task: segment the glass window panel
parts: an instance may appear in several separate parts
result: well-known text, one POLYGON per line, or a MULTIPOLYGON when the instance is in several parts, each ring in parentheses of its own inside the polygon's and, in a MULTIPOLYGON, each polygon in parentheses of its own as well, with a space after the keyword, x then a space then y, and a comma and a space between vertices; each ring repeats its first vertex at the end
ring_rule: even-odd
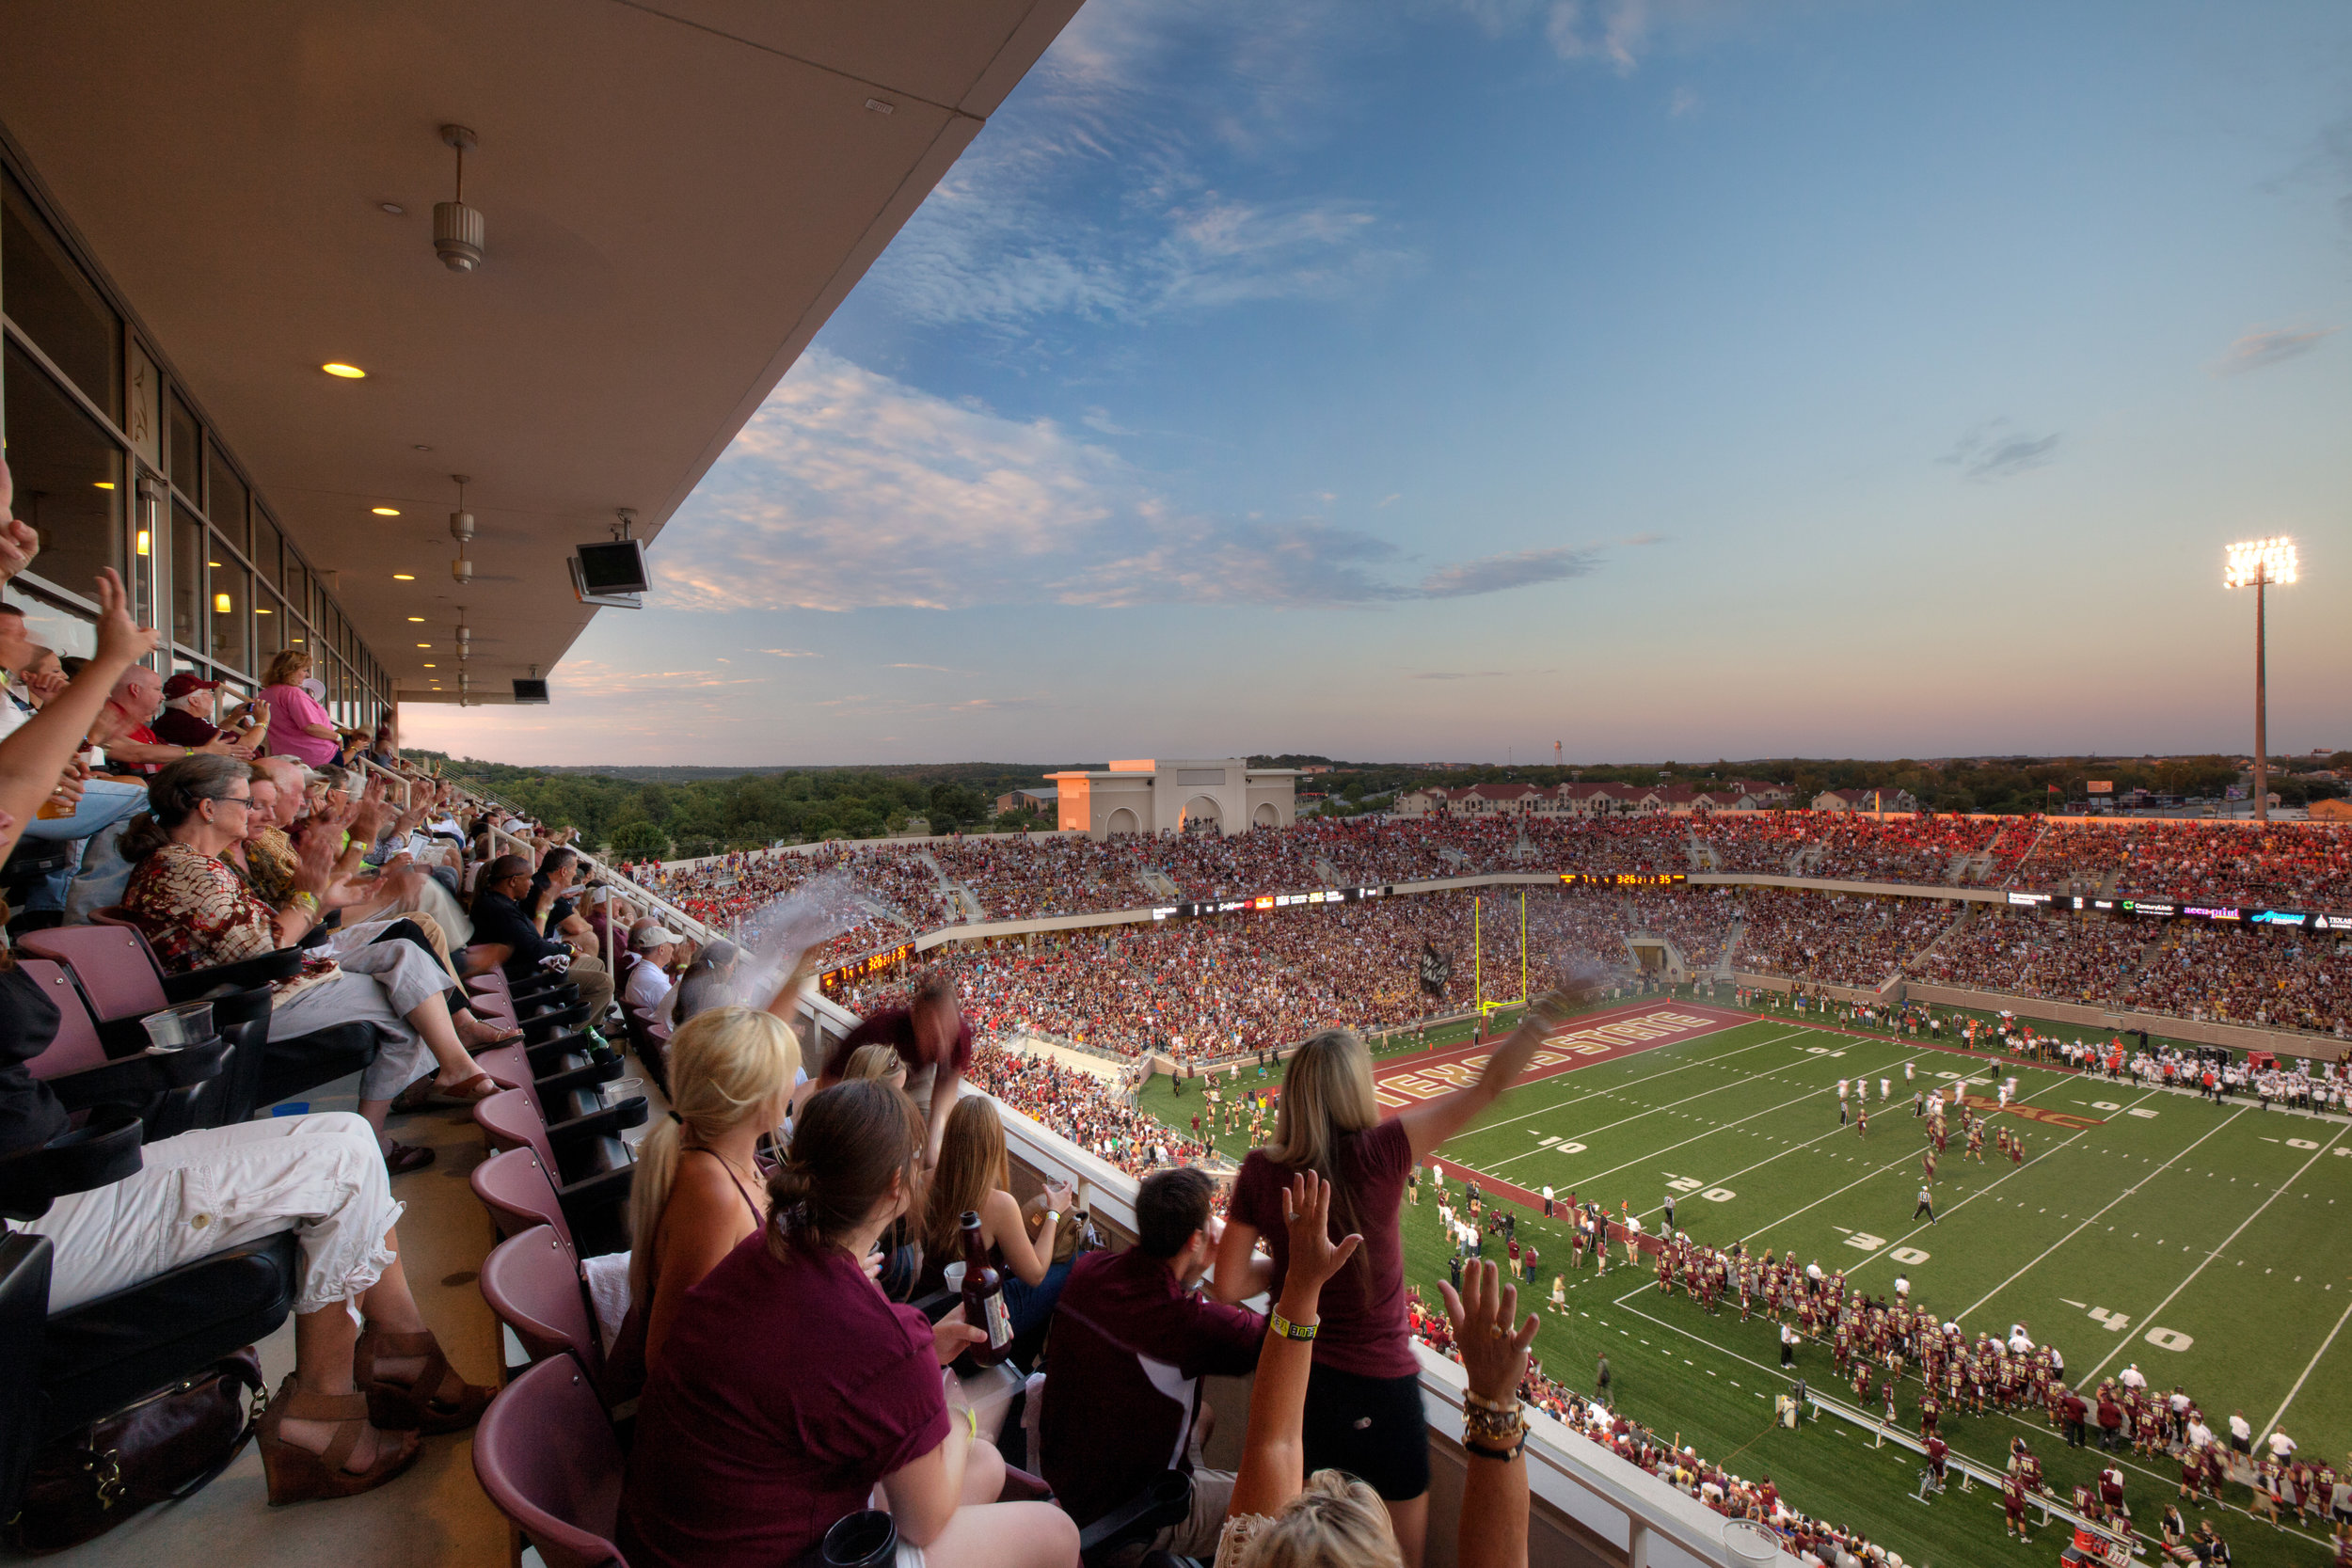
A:
POLYGON ((127 405, 122 428, 130 439, 132 449, 151 467, 161 468, 163 457, 161 424, 161 372, 135 338, 130 345, 130 364, 127 405))
POLYGON ((257 589, 253 607, 254 652, 254 670, 257 675, 266 668, 270 660, 285 647, 290 621, 279 597, 264 589, 257 589))
MULTIPOLYGON (((285 591, 289 611, 306 624, 310 618, 309 576, 306 567, 290 547, 284 555, 284 574, 281 585, 285 591)), ((297 634, 289 632, 290 641, 297 634)))
POLYGON ((208 447, 207 515, 214 528, 225 537, 238 553, 245 553, 248 543, 246 515, 249 499, 248 489, 216 447, 208 447))
POLYGON ((101 568, 122 566, 125 460, 110 436, 11 341, 5 356, 7 455, 15 480, 14 514, 36 528, 41 547, 31 571, 57 586, 87 597, 94 594, 93 578, 101 568))
POLYGON ((264 581, 276 584, 279 579, 282 541, 279 530, 267 513, 257 506, 252 511, 253 543, 249 558, 264 581))
POLYGON ((172 484, 190 499, 201 499, 200 471, 202 446, 199 427, 192 412, 175 392, 169 400, 168 476, 172 484))
POLYGON ((205 533, 199 522, 183 505, 174 502, 171 509, 171 617, 173 641, 192 649, 203 646, 204 626, 203 599, 206 572, 205 533))
POLYGON ((210 653, 215 664, 243 673, 250 670, 247 639, 252 576, 221 547, 215 538, 210 561, 210 653))
POLYGON ((0 174, 0 307, 84 394, 114 419, 120 421, 122 361, 119 321, 102 295, 63 247, 13 177, 0 174))

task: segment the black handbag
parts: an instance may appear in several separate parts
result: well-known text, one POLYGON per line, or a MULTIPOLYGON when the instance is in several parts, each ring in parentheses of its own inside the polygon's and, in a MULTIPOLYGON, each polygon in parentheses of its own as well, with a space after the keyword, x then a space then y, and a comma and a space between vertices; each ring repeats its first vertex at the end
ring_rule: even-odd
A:
POLYGON ((21 1508, 0 1532, 9 1548, 25 1553, 54 1552, 94 1539, 150 1505, 191 1497, 223 1472, 254 1435, 267 1401, 257 1351, 248 1345, 198 1376, 177 1383, 43 1448, 31 1461, 21 1508))

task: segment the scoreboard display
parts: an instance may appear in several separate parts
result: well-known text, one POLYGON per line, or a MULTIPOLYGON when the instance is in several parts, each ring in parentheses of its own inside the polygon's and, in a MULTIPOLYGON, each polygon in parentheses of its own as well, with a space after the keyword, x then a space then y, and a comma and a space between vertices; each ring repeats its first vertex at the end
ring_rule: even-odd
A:
POLYGON ((834 990, 875 974, 887 973, 908 962, 915 953, 914 942, 909 942, 871 953, 834 969, 823 972, 818 976, 819 986, 827 990, 834 990))
POLYGON ((1641 887, 1679 885, 1687 882, 1687 874, 1672 873, 1559 873, 1559 879, 1565 886, 1641 887))

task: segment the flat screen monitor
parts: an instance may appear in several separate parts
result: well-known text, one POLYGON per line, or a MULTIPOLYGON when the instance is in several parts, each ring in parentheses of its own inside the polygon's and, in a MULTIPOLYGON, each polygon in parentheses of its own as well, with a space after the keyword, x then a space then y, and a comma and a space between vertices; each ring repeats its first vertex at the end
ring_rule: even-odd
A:
POLYGON ((585 594, 601 595, 645 593, 650 586, 641 542, 631 540, 580 545, 577 548, 580 585, 585 594))

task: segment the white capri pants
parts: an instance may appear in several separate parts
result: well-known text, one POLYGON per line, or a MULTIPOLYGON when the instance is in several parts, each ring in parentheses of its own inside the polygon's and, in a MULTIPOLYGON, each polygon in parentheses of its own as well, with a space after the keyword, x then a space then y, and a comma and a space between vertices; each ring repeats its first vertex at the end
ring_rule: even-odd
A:
POLYGON ((182 1134, 144 1146, 142 1170, 117 1183, 56 1199, 47 1213, 22 1228, 51 1238, 55 1251, 48 1310, 57 1313, 224 1250, 290 1228, 297 1234, 301 1261, 294 1311, 306 1314, 341 1303, 351 1307, 396 1259, 382 1243, 405 1208, 389 1196, 388 1173, 373 1130, 357 1115, 338 1112, 258 1120, 182 1134))
POLYGON ((342 974, 310 986, 274 1006, 268 1034, 271 1039, 292 1038, 342 1023, 363 1022, 374 1025, 380 1044, 377 1054, 363 1073, 358 1097, 362 1101, 390 1100, 421 1075, 427 1047, 405 1015, 435 995, 455 988, 455 983, 428 952, 405 940, 366 945, 336 958, 342 974))

